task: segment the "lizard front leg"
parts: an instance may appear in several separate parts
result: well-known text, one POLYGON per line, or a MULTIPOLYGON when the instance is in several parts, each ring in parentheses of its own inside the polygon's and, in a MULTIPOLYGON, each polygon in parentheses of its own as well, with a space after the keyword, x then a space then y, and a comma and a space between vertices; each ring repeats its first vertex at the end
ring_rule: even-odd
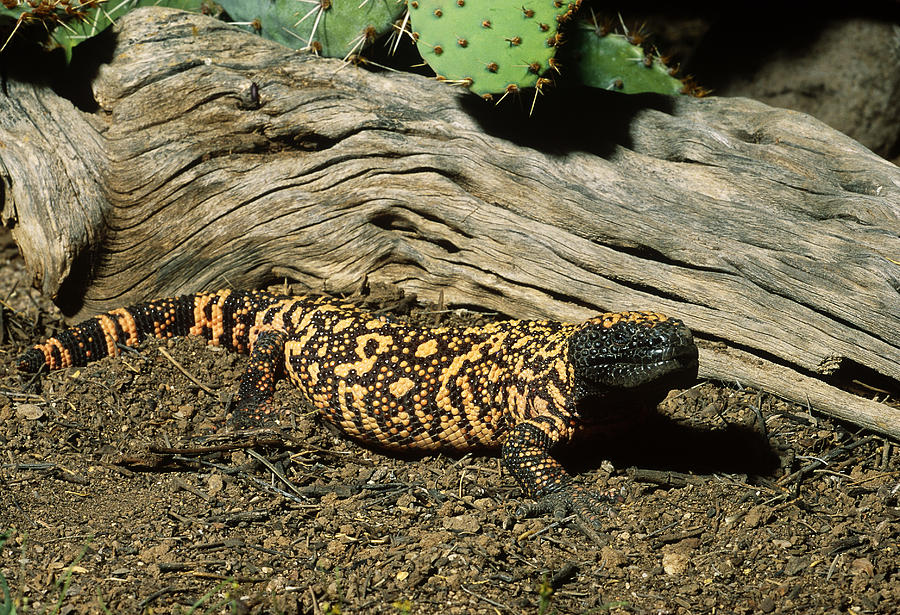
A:
POLYGON ((504 464, 514 477, 527 496, 538 499, 562 489, 571 483, 571 478, 558 461, 550 455, 550 450, 559 440, 558 431, 550 418, 537 417, 520 422, 511 429, 501 448, 501 455, 504 464))
POLYGON ((272 329, 265 329, 257 336, 250 354, 248 366, 241 379, 232 419, 236 427, 255 427, 272 421, 276 418, 273 402, 276 378, 283 372, 286 335, 283 331, 272 329))
POLYGON ((561 434, 552 417, 536 417, 518 423, 510 431, 501 448, 501 455, 504 464, 514 477, 527 496, 534 498, 536 502, 521 508, 516 514, 522 516, 536 513, 551 512, 562 515, 568 512, 575 513, 581 521, 595 527, 600 524, 600 512, 617 499, 614 495, 607 493, 597 493, 576 484, 562 466, 549 452, 561 439, 561 434))

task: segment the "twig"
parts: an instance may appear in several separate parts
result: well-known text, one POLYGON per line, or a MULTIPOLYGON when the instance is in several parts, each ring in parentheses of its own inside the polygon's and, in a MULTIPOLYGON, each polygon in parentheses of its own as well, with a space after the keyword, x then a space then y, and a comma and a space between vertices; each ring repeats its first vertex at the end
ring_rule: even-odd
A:
POLYGON ((57 468, 57 464, 53 463, 22 463, 18 464, 6 464, 0 465, 0 469, 13 469, 19 471, 35 470, 38 471, 51 470, 57 468))
POLYGON ((647 534, 644 538, 645 540, 661 534, 666 531, 677 525, 681 521, 675 521, 661 527, 656 530, 647 534))
POLYGON ((762 412, 762 407, 763 393, 759 392, 757 395, 757 403, 753 408, 759 423, 759 427, 761 434, 768 444, 770 441, 768 430, 765 419, 762 412))
POLYGON ((776 482, 777 485, 781 486, 792 481, 809 472, 827 464, 831 460, 862 445, 877 439, 879 436, 871 434, 855 442, 833 449, 825 454, 792 473, 783 477, 776 482))
POLYGON ((190 438, 203 444, 210 442, 232 442, 241 438, 279 438, 287 440, 293 443, 300 443, 297 439, 292 437, 276 427, 260 427, 255 428, 218 432, 190 438))
POLYGON ((262 583, 270 580, 266 578, 244 576, 242 575, 225 575, 195 570, 190 572, 191 576, 198 578, 225 581, 233 581, 239 583, 262 583))
POLYGON ((563 524, 576 519, 578 515, 572 514, 549 524, 538 530, 531 532, 526 531, 517 537, 517 542, 528 538, 532 538, 540 535, 550 530, 563 524))
POLYGON ((54 478, 80 485, 86 485, 91 483, 87 478, 77 474, 73 471, 54 463, 24 463, 22 464, 6 464, 0 465, 0 469, 12 469, 18 471, 38 471, 45 472, 54 478))
POLYGON ((157 565, 162 573, 188 571, 199 566, 212 566, 223 567, 229 563, 223 559, 213 559, 211 560, 207 560, 188 562, 158 562, 157 565))
POLYGON ((828 572, 826 576, 826 581, 830 580, 833 574, 839 559, 842 557, 843 553, 838 553, 834 558, 829 568, 828 572))
POLYGON ((168 586, 151 594, 141 601, 138 605, 141 610, 156 600, 164 595, 178 593, 185 593, 193 591, 191 588, 177 588, 172 586, 168 586))
POLYGON ((569 561, 563 564, 561 568, 555 573, 551 577, 548 582, 552 588, 557 589, 564 585, 577 572, 578 568, 577 563, 569 561))
POLYGON ((176 478, 174 482, 175 486, 183 490, 193 494, 199 497, 205 501, 209 503, 211 496, 195 488, 176 478))
POLYGON ((248 454, 262 463, 292 491, 298 496, 302 496, 302 494, 295 485, 288 480, 274 465, 262 456, 252 449, 247 449, 248 454))
POLYGON ((164 348, 158 348, 159 352, 164 356, 180 371, 192 382, 207 393, 215 397, 217 393, 201 382, 166 351, 164 348))
POLYGON ((696 485, 701 485, 707 483, 708 479, 703 477, 691 474, 673 471, 668 471, 633 468, 628 468, 627 473, 632 480, 638 482, 645 482, 655 484, 660 486, 677 487, 682 487, 689 484, 696 485))
POLYGON ((36 399, 43 400, 43 396, 35 394, 18 392, 9 390, 0 390, 0 394, 2 394, 11 397, 16 397, 36 399))
POLYGON ((308 590, 309 595, 312 602, 312 610, 314 615, 321 615, 322 612, 319 606, 312 586, 310 586, 308 590))
MULTIPOLYGON (((215 468, 227 473, 240 475, 266 491, 277 494, 298 504, 303 508, 311 508, 313 509, 320 508, 320 504, 311 504, 306 500, 294 494, 278 488, 266 482, 255 477, 240 469, 230 468, 226 466, 205 461, 201 459, 196 461, 202 465, 215 468)), ((179 459, 177 456, 172 459, 179 459)))
POLYGON ((682 531, 659 535, 653 542, 659 545, 674 543, 690 538, 696 537, 702 535, 706 528, 699 526, 693 528, 689 528, 682 531))
POLYGON ((236 450, 246 449, 258 446, 283 446, 285 442, 281 439, 274 439, 261 440, 253 439, 243 442, 237 442, 230 444, 225 444, 202 447, 186 447, 188 448, 151 445, 148 448, 149 453, 165 455, 198 456, 220 452, 226 452, 236 450))
POLYGON ((508 606, 493 600, 475 592, 469 589, 464 585, 461 584, 460 587, 463 591, 493 606, 504 610, 510 612, 518 612, 508 606))

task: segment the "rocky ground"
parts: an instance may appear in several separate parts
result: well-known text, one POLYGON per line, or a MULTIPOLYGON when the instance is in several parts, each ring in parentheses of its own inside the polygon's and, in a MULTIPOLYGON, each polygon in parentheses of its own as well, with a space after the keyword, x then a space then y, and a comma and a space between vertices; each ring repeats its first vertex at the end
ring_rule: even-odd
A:
MULTIPOLYGON (((61 324, 48 303, 27 287, 22 264, 7 236, 0 251, 0 297, 3 313, 0 353, 0 506, 0 570, 10 589, 7 598, 0 582, 0 614, 5 600, 22 613, 538 613, 893 613, 900 610, 900 545, 898 541, 900 458, 893 443, 733 383, 703 383, 671 393, 656 410, 608 438, 574 449, 565 460, 585 486, 620 489, 626 497, 591 538, 569 518, 516 518, 522 496, 495 456, 398 458, 361 447, 337 435, 302 404, 295 390, 282 382, 276 402, 292 411, 285 436, 265 432, 243 442, 203 437, 234 394, 246 357, 218 351, 196 340, 145 343, 135 353, 31 379, 13 371, 14 356, 61 324)), ((439 313, 387 294, 369 301, 419 321, 486 318, 482 315, 439 313)))

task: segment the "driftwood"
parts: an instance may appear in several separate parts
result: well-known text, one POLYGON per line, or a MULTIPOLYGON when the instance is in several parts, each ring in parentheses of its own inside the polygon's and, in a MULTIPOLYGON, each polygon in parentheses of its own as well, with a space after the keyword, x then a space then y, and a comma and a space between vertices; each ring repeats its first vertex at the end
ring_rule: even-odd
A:
POLYGON ((2 217, 17 241, 36 283, 74 319, 148 298, 216 287, 255 287, 288 277, 317 291, 346 292, 364 281, 394 283, 422 298, 457 306, 475 306, 516 316, 579 320, 598 310, 653 309, 682 317, 702 341, 700 375, 757 387, 900 438, 900 411, 833 386, 853 377, 896 391, 900 377, 900 169, 809 116, 742 99, 667 99, 596 92, 554 92, 539 100, 534 118, 507 101, 498 109, 445 84, 410 74, 374 73, 333 60, 304 56, 205 17, 159 9, 143 9, 121 19, 109 64, 101 65, 92 86, 98 109, 83 112, 45 86, 9 79, 0 114, 2 217))

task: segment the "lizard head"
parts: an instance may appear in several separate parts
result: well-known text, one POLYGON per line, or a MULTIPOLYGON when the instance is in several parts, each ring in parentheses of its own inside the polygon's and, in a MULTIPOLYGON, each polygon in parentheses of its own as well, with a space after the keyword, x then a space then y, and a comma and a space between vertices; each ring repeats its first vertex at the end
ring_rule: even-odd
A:
POLYGON ((647 312, 622 312, 601 314, 582 323, 569 338, 568 357, 574 372, 576 399, 620 389, 631 389, 657 383, 664 377, 674 373, 696 371, 698 351, 690 331, 681 321, 657 313, 647 312))

